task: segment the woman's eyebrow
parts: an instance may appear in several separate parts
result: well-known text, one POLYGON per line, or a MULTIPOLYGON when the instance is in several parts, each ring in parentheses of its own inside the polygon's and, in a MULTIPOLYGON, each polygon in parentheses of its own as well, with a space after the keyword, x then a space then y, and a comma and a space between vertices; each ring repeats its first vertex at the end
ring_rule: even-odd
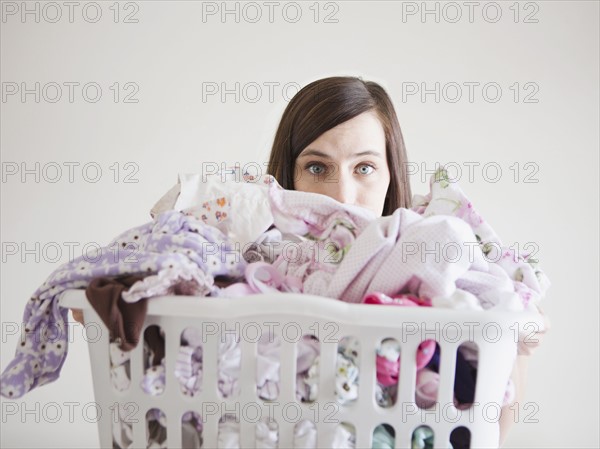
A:
MULTIPOLYGON (((333 159, 329 155, 325 153, 318 150, 312 149, 307 149, 298 156, 298 158, 308 156, 317 156, 321 157, 325 159, 333 159)), ((382 154, 376 151, 370 150, 365 151, 361 152, 351 155, 351 157, 356 158, 368 155, 371 155, 379 158, 383 158, 382 154)))

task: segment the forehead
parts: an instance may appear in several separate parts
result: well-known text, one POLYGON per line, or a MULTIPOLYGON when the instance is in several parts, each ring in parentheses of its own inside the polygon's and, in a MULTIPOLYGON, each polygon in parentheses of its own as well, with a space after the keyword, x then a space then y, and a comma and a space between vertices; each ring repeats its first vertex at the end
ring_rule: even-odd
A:
POLYGON ((377 115, 374 111, 368 111, 353 118, 325 132, 303 150, 299 157, 317 156, 326 157, 334 159, 341 159, 353 157, 357 157, 361 155, 379 155, 384 157, 386 145, 384 129, 377 115))

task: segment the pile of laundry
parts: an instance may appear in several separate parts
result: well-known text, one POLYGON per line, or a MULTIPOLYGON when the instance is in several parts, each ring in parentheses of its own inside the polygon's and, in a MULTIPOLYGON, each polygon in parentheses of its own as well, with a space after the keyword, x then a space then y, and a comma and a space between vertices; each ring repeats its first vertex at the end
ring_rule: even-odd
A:
MULTIPOLYGON (((322 296, 353 303, 369 302, 366 298, 399 298, 419 306, 480 310, 536 311, 550 283, 532 255, 503 246, 495 232, 481 217, 455 181, 441 168, 430 179, 430 192, 425 196, 415 195, 411 209, 399 208, 391 216, 379 217, 361 207, 342 204, 327 196, 306 192, 284 190, 271 175, 233 183, 221 174, 180 175, 179 184, 162 198, 153 209, 151 221, 122 233, 96 254, 83 256, 57 268, 27 301, 23 318, 25 328, 13 359, 1 375, 0 392, 6 398, 17 399, 35 387, 57 380, 67 353, 68 310, 58 305, 59 296, 67 289, 86 289, 87 298, 109 329, 115 355, 111 373, 115 387, 121 388, 128 383, 124 354, 138 345, 149 298, 165 295, 218 296, 241 296, 258 293, 293 292, 322 296)), ((177 376, 184 394, 195 395, 201 382, 202 355, 191 334, 182 337, 177 376)), ((298 370, 297 399, 313 401, 318 381, 318 342, 303 339, 298 353, 306 356, 298 370)), ((398 348, 391 342, 383 341, 378 353, 378 401, 383 407, 392 403, 398 348)), ((339 345, 338 371, 345 374, 336 381, 336 394, 340 402, 352 400, 358 378, 355 360, 347 355, 353 351, 339 345)), ((429 343, 419 350, 428 358, 421 368, 424 406, 428 403, 436 378, 435 361, 440 353, 429 343)), ((153 355, 141 385, 150 392, 164 390, 164 360, 152 344, 153 355)), ((235 343, 219 348, 222 366, 222 395, 234 394, 238 378, 225 367, 238 356, 235 343)), ((277 370, 268 361, 258 386, 262 399, 276 397, 278 386, 277 370)), ((476 365, 467 353, 465 363, 476 371, 476 365)), ((149 339, 160 345, 160 331, 149 339)), ((265 348, 265 354, 274 354, 273 348, 265 348)))

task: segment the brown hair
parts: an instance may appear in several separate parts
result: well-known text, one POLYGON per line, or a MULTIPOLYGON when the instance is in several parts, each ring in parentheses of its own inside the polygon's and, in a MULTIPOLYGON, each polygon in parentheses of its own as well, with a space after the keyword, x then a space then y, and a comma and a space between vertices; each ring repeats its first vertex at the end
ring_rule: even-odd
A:
POLYGON ((329 77, 312 82, 303 88, 294 96, 285 109, 275 136, 268 164, 268 173, 274 176, 282 187, 289 190, 294 190, 295 162, 300 153, 312 142, 328 130, 367 111, 373 110, 377 113, 385 133, 386 143, 386 155, 390 173, 390 182, 384 205, 383 216, 391 215, 398 207, 408 208, 411 204, 411 191, 406 169, 407 155, 399 123, 391 99, 383 88, 375 82, 365 81, 358 77, 329 77))

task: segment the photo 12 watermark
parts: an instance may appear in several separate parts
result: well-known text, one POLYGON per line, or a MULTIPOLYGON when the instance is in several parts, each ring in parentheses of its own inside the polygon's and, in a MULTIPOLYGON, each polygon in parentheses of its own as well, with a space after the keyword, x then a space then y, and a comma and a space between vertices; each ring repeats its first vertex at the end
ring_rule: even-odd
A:
POLYGON ((129 1, 124 2, 118 1, 83 2, 75 1, 64 1, 60 2, 50 1, 23 1, 19 2, 11 1, 1 1, 0 5, 2 23, 20 23, 24 24, 43 23, 53 24, 74 23, 87 23, 94 24, 105 21, 114 23, 135 24, 140 22, 140 3, 129 1))
POLYGON ((38 104, 43 103, 52 104, 63 103, 93 104, 101 102, 107 102, 127 104, 136 104, 140 101, 138 97, 140 86, 135 82, 130 81, 102 83, 94 81, 81 82, 77 81, 52 81, 44 82, 36 81, 32 82, 2 81, 1 86, 1 95, 2 103, 8 104, 17 103, 30 104, 34 103, 38 104))
POLYGON ((401 23, 446 23, 450 24, 463 23, 486 23, 495 24, 501 22, 528 24, 536 24, 540 22, 540 6, 538 2, 509 1, 495 2, 465 1, 460 2, 452 1, 422 1, 418 2, 412 1, 401 1, 401 23))
POLYGON ((424 103, 462 103, 484 103, 493 104, 501 102, 536 104, 540 102, 539 96, 540 88, 538 82, 526 81, 503 83, 492 81, 483 82, 477 81, 466 81, 458 82, 454 81, 444 82, 425 82, 407 81, 401 83, 401 103, 417 102, 424 103))
POLYGON ((27 162, 23 161, 2 161, 1 166, 1 183, 26 183, 31 182, 38 183, 77 183, 81 182, 94 184, 99 182, 103 179, 109 179, 113 182, 127 184, 140 182, 136 176, 141 168, 137 162, 114 162, 109 165, 93 161, 84 162, 72 161, 27 162))
POLYGON ((223 103, 256 103, 265 101, 269 103, 273 103, 282 99, 287 103, 301 90, 301 85, 293 81, 282 83, 278 81, 265 81, 227 82, 205 81, 201 83, 201 98, 203 103, 218 102, 223 103))
POLYGON ((318 1, 286 2, 273 1, 261 2, 242 2, 236 1, 220 2, 202 1, 201 19, 202 23, 253 23, 276 23, 280 22, 294 24, 303 23, 307 24, 314 23, 335 24, 339 22, 340 3, 330 1, 322 2, 318 1))
POLYGON ((93 266, 82 270, 83 264, 93 264, 99 262, 104 255, 108 254, 104 261, 115 263, 138 263, 139 246, 133 243, 125 245, 116 242, 103 246, 96 242, 86 242, 64 241, 60 242, 54 241, 49 242, 31 241, 2 241, 2 263, 18 262, 23 263, 57 263, 72 262, 79 258, 82 265, 73 267, 73 272, 89 272, 93 266), (64 260, 65 255, 69 260, 64 260))
MULTIPOLYGON (((288 423, 296 424, 302 420, 308 420, 313 423, 338 424, 343 421, 342 415, 345 406, 335 401, 321 402, 315 401, 305 405, 294 401, 285 402, 275 401, 219 401, 201 401, 196 411, 192 410, 193 416, 205 425, 209 420, 225 417, 238 424, 243 421, 249 423, 284 421, 288 423)), ((99 402, 55 401, 29 403, 14 401, 2 401, 2 423, 56 423, 63 422, 74 423, 78 422, 97 423, 101 420, 109 420, 114 425, 139 423, 147 415, 137 401, 112 402, 103 409, 99 402)), ((493 402, 467 404, 468 408, 457 408, 453 402, 445 403, 435 402, 433 406, 423 409, 419 408, 414 402, 404 402, 394 407, 400 411, 399 418, 402 423, 412 421, 418 416, 423 422, 444 423, 474 423, 482 420, 489 423, 498 423, 502 412, 502 404, 493 402)), ((540 407, 536 402, 514 403, 508 406, 512 412, 512 419, 514 423, 538 424, 540 407)), ((398 412, 393 416, 398 420, 398 412)))

